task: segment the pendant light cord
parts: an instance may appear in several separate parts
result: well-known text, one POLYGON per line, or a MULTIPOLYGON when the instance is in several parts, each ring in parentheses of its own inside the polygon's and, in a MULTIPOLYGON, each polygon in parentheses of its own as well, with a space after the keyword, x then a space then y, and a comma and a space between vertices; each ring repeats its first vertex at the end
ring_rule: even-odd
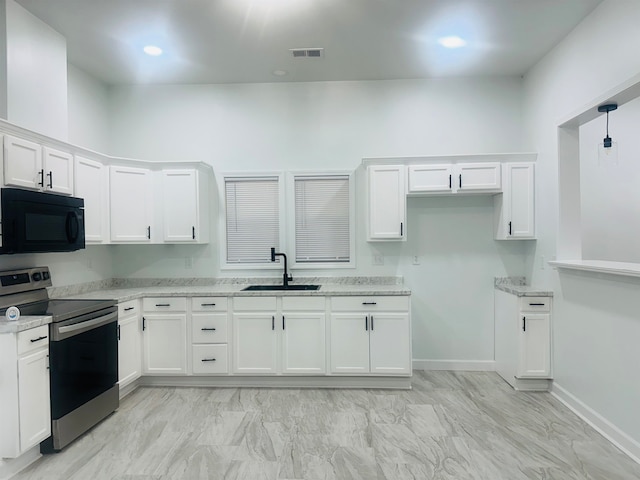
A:
POLYGON ((606 114, 606 136, 609 137, 608 129, 609 125, 609 111, 607 111, 606 114))

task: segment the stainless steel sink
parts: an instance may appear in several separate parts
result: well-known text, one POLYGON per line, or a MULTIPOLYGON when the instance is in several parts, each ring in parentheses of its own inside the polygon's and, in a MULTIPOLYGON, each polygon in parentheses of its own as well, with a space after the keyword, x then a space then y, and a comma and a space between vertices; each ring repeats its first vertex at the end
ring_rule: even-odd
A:
POLYGON ((251 285, 243 289, 243 291, 305 291, 309 291, 318 290, 320 286, 318 285, 286 285, 288 286, 280 285, 251 285))

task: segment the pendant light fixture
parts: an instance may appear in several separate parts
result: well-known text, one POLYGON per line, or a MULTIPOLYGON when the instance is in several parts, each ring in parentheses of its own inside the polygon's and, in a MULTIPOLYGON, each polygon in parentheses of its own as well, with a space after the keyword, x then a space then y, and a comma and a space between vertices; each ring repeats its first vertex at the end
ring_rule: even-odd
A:
POLYGON ((603 140, 603 142, 598 145, 598 161, 599 165, 618 165, 618 146, 617 142, 613 142, 612 138, 609 135, 609 112, 616 110, 618 106, 615 102, 598 106, 598 111, 602 113, 606 113, 606 136, 603 140))

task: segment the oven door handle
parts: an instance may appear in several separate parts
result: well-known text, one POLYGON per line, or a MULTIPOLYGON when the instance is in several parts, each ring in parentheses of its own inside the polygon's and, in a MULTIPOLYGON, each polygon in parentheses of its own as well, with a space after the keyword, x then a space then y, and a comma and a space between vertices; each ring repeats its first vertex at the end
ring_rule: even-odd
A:
POLYGON ((63 326, 55 328, 52 336, 52 340, 56 341, 80 334, 107 324, 117 320, 117 311, 115 311, 97 318, 67 326, 63 326))

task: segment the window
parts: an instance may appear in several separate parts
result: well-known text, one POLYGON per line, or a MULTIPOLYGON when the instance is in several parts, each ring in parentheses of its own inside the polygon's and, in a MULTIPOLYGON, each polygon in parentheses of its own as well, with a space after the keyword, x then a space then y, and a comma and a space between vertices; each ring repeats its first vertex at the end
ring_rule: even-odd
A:
POLYGON ((226 261, 229 265, 270 263, 270 248, 274 247, 279 251, 280 244, 279 185, 279 176, 267 176, 263 177, 225 177, 226 214, 226 261))
POLYGON ((350 175, 300 175, 294 177, 294 185, 295 231, 294 235, 295 251, 295 264, 338 264, 350 264, 352 256, 352 221, 351 214, 350 175))

